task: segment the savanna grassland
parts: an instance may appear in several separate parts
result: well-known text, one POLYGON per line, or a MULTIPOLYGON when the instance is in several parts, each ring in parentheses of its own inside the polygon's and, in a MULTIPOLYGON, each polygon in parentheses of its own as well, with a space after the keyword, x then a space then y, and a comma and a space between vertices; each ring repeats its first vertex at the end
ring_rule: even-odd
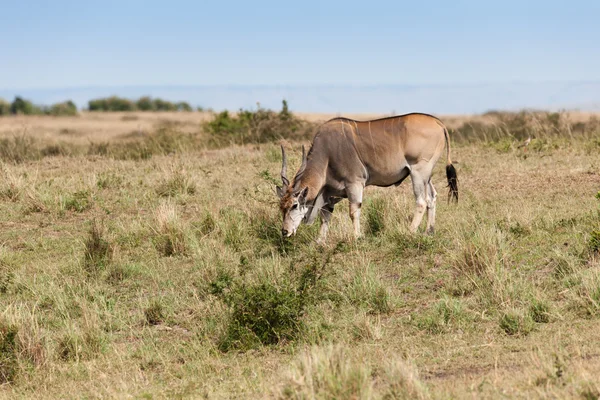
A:
POLYGON ((281 398, 288 399, 520 398, 596 398, 600 397, 600 123, 592 115, 491 113, 471 118, 449 117, 453 156, 459 177, 460 203, 447 205, 442 161, 433 178, 439 193, 436 236, 407 233, 415 202, 409 182, 394 188, 366 188, 362 219, 363 239, 354 240, 346 201, 336 208, 326 246, 316 245, 318 225, 302 226, 292 240, 280 239, 281 219, 274 190, 281 166, 280 141, 287 147, 291 166, 300 166, 300 143, 308 143, 315 127, 284 110, 277 115, 249 116, 241 126, 234 116, 205 113, 86 113, 73 117, 17 116, 0 118, 0 395, 6 398, 281 398), (533 138, 527 147, 518 147, 527 136, 533 138))

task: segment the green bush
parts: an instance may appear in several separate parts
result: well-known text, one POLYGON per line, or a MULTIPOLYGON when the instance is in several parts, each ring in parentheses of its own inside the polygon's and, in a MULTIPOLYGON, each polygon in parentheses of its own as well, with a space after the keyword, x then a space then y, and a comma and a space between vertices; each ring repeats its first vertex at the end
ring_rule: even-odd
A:
POLYGON ((70 100, 60 103, 53 104, 49 109, 47 113, 54 116, 70 116, 77 115, 77 106, 70 100))
POLYGON ((231 314, 227 331, 220 341, 219 346, 222 351, 228 351, 234 349, 247 350, 261 344, 270 345, 295 339, 300 331, 302 324, 301 318, 304 310, 304 304, 301 293, 292 288, 278 288, 269 283, 263 283, 258 285, 240 286, 232 290, 231 294, 226 299, 231 308, 231 314))
POLYGON ((0 99, 0 116, 8 115, 11 114, 11 107, 10 103, 9 103, 3 99, 0 99))
POLYGON ((158 98, 152 98, 149 96, 144 96, 134 101, 128 99, 115 96, 110 96, 112 97, 95 99, 88 101, 88 109, 91 111, 108 111, 112 112, 127 111, 186 111, 184 112, 193 111, 193 108, 186 102, 179 102, 175 103, 158 98))
POLYGON ((214 295, 223 295, 227 289, 231 288, 233 281, 233 276, 229 273, 225 271, 219 271, 217 276, 214 280, 209 283, 209 292, 214 295))
POLYGON ((10 109, 11 114, 16 115, 20 114, 24 115, 28 115, 43 114, 40 108, 34 105, 31 101, 24 99, 21 97, 17 96, 11 104, 10 109))
POLYGON ((177 112, 178 111, 189 112, 193 111, 193 110, 189 103, 185 102, 178 102, 176 105, 177 112))
POLYGON ((12 114, 13 115, 51 115, 56 116, 73 115, 77 115, 77 106, 70 100, 63 102, 54 104, 50 106, 39 106, 34 104, 30 101, 18 96, 16 96, 12 103, 8 103, 0 98, 0 116, 12 114))
POLYGON ((177 110, 177 106, 175 104, 168 101, 163 100, 159 98, 153 99, 153 103, 155 110, 160 111, 175 111, 177 110))
POLYGON ((136 101, 136 105, 139 111, 155 111, 155 105, 151 98, 149 96, 145 96, 140 98, 136 101))
POLYGON ((114 96, 107 98, 102 98, 90 100, 88 103, 88 109, 91 111, 135 111, 136 107, 135 103, 128 99, 120 98, 116 96, 114 96))
POLYGON ((222 146, 231 144, 262 143, 274 141, 284 138, 298 140, 306 139, 310 135, 313 125, 294 116, 289 110, 286 102, 284 99, 282 109, 279 113, 274 111, 260 108, 254 111, 241 109, 235 116, 230 115, 228 111, 224 111, 216 115, 214 119, 204 124, 205 130, 211 134, 212 145, 222 146))

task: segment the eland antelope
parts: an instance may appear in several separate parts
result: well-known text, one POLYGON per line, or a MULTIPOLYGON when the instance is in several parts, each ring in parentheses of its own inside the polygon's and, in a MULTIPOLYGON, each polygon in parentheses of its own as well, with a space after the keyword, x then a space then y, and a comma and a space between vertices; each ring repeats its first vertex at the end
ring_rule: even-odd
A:
POLYGON ((282 145, 282 165, 281 176, 283 185, 276 188, 283 217, 282 236, 287 237, 294 235, 302 221, 310 225, 319 213, 321 224, 318 241, 323 242, 327 234, 329 222, 336 203, 347 197, 350 203, 349 212, 353 224, 355 237, 360 237, 360 215, 364 188, 371 185, 385 187, 399 184, 410 175, 417 206, 410 227, 410 232, 416 232, 427 209, 427 233, 433 234, 435 221, 436 191, 431 180, 432 170, 446 147, 447 158, 446 173, 449 188, 448 199, 458 200, 457 174, 450 157, 450 143, 447 129, 439 119, 428 114, 413 113, 368 121, 357 121, 346 118, 334 118, 321 125, 314 137, 307 156, 302 146, 302 163, 292 182, 287 178, 287 157, 282 145))

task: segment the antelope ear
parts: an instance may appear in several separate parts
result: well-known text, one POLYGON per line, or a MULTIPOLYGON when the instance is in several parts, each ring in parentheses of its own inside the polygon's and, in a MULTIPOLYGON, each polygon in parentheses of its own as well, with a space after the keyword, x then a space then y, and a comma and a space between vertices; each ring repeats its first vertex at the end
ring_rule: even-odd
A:
POLYGON ((280 186, 276 186, 276 192, 279 198, 282 198, 284 195, 284 191, 282 187, 280 186))

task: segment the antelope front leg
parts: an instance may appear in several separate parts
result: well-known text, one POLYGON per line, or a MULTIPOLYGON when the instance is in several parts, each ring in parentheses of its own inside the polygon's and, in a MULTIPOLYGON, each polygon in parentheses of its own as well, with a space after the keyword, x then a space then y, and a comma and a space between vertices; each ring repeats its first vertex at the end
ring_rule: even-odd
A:
POLYGON ((360 184, 355 184, 347 187, 346 192, 348 199, 350 203, 349 211, 350 217, 353 223, 354 230, 354 234, 355 238, 361 238, 360 221, 360 215, 361 211, 363 191, 364 187, 362 183, 360 184))
POLYGON ((329 224, 334 208, 332 205, 327 205, 320 209, 319 212, 321 220, 321 224, 317 241, 318 244, 324 244, 326 239, 329 227, 329 224))
POLYGON ((360 222, 361 207, 362 203, 350 203, 349 211, 351 220, 352 220, 354 229, 354 235, 357 239, 361 237, 360 222))

